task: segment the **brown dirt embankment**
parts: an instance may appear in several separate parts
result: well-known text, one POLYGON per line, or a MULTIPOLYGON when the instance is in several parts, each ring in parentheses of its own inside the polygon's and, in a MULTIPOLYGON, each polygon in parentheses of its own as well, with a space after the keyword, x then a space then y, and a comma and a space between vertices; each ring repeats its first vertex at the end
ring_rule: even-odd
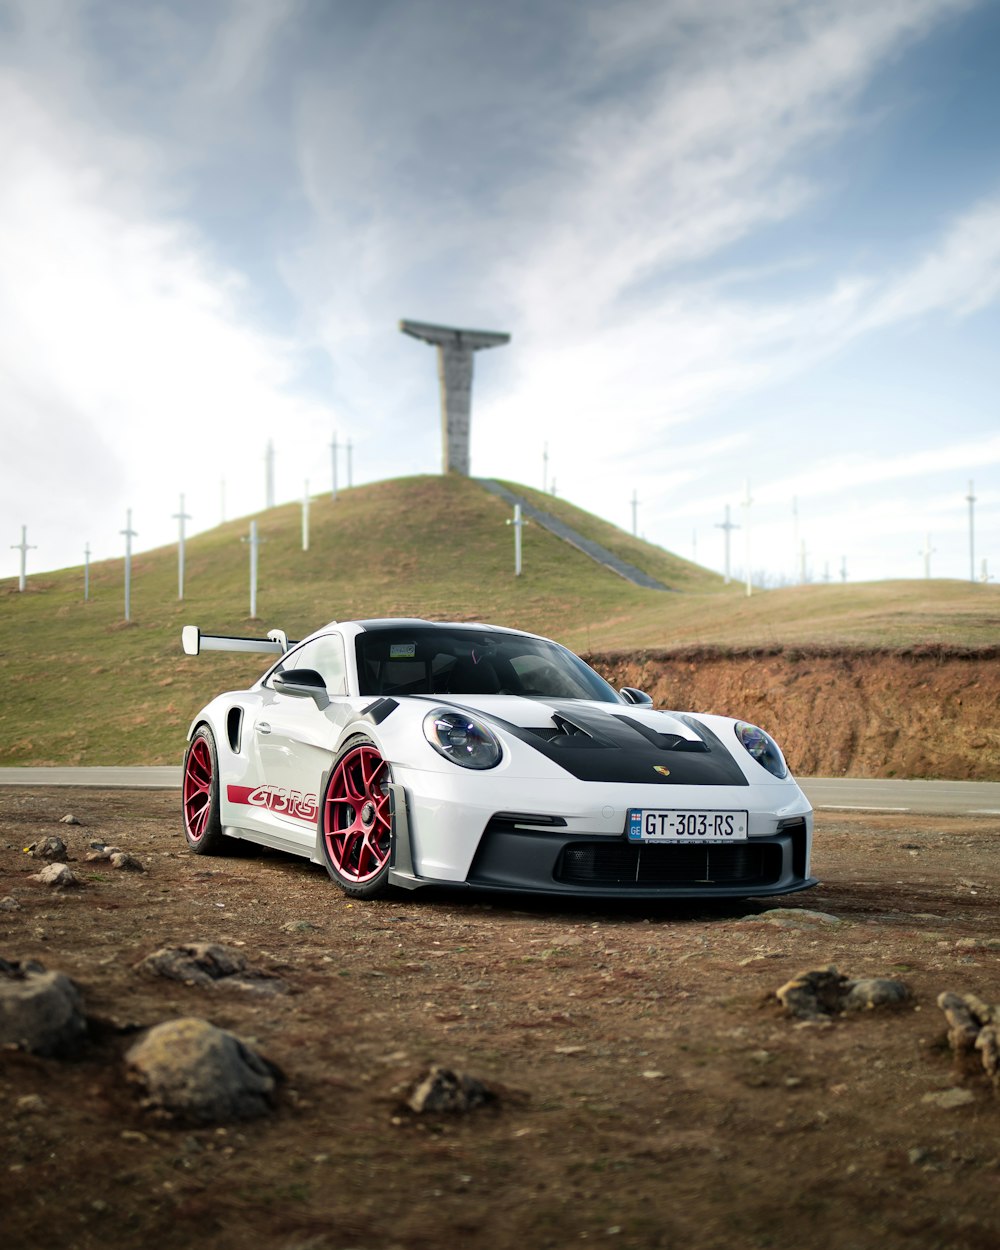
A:
POLYGON ((962 649, 937 646, 873 650, 797 646, 758 649, 690 648, 625 655, 598 653, 586 657, 616 688, 627 685, 648 691, 658 708, 704 711, 742 718, 763 726, 780 742, 792 769, 801 775, 1000 780, 1000 647, 962 649))

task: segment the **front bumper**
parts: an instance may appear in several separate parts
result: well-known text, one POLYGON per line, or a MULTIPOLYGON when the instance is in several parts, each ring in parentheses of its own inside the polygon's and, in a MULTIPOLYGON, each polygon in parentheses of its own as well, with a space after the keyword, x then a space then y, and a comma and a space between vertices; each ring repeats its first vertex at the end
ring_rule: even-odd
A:
POLYGON ((805 873, 808 833, 804 818, 771 836, 729 844, 631 844, 624 838, 582 838, 555 830, 543 833, 491 826, 482 839, 467 879, 469 885, 479 888, 609 897, 730 897, 783 894, 805 889, 817 883, 805 873))
POLYGON ((671 844, 630 844, 623 833, 611 836, 581 835, 554 817, 549 829, 520 827, 513 815, 498 814, 488 822, 464 880, 427 877, 415 873, 404 788, 392 784, 393 845, 389 882, 411 890, 422 886, 443 885, 490 891, 525 892, 600 898, 717 898, 779 895, 803 890, 818 884, 808 873, 810 846, 810 817, 803 815, 781 821, 775 833, 736 843, 671 844))

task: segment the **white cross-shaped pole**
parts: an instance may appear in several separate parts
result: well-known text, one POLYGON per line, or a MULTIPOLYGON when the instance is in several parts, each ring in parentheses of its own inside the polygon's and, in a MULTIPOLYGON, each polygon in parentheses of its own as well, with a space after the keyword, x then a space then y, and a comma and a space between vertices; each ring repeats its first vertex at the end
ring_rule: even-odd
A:
POLYGON ((352 474, 352 441, 348 438, 346 444, 347 485, 350 489, 353 485, 352 474))
POLYGON ((751 557, 750 530, 750 508, 753 502, 750 492, 750 483, 748 478, 745 483, 745 497, 741 504, 744 516, 745 546, 745 564, 746 594, 749 598, 752 594, 751 557))
POLYGON ((185 520, 192 518, 185 511, 185 495, 180 493, 179 514, 173 514, 173 519, 179 520, 178 569, 178 599, 183 601, 184 595, 185 549, 185 520))
POLYGON ((91 552, 88 542, 85 546, 84 552, 85 560, 84 566, 85 576, 85 581, 84 592, 85 602, 89 600, 89 564, 91 552))
POLYGON ((337 498, 338 482, 338 443, 336 434, 335 432, 330 446, 332 455, 332 498, 335 502, 337 498))
POLYGON ((304 492, 302 504, 302 550, 305 552, 309 550, 309 509, 310 503, 308 479, 305 479, 304 492))
POLYGON ((265 458, 266 468, 266 507, 269 509, 274 507, 275 500, 274 485, 274 447, 273 440, 269 440, 267 446, 265 458))
POLYGON ((21 554, 20 564, 19 585, 19 592, 23 592, 26 587, 26 554, 28 550, 36 549, 34 546, 27 544, 26 535, 26 526, 22 526, 22 536, 20 544, 12 544, 10 548, 19 550, 21 554))
POLYGON ((521 504, 514 504, 514 511, 513 518, 506 521, 506 525, 512 525, 514 529, 515 547, 515 575, 520 577, 522 569, 522 543, 521 539, 522 529, 525 523, 522 518, 521 504))
POLYGON ((634 489, 631 501, 632 521, 632 535, 637 537, 637 514, 638 500, 636 491, 634 489))
POLYGON ((253 519, 250 523, 250 531, 249 538, 245 537, 241 538, 241 542, 248 543, 250 552, 250 619, 256 619, 258 562, 258 549, 261 543, 266 540, 258 538, 257 522, 253 519))
POLYGON ((543 493, 547 493, 548 489, 548 463, 549 459, 548 446, 546 441, 543 448, 543 493))
POLYGON ((724 530, 724 584, 729 585, 731 578, 730 574, 731 534, 732 530, 739 528, 739 525, 731 521, 730 507, 727 503, 725 507, 725 521, 721 523, 716 523, 716 527, 724 530))
POLYGON ((931 547, 931 535, 929 531, 925 537, 924 549, 921 553, 924 563, 924 576, 926 580, 931 578, 930 565, 931 556, 937 550, 931 547))
POLYGON ((969 507, 969 544, 970 566, 970 581, 976 581, 975 568, 974 516, 974 507, 976 500, 974 493, 974 484, 971 479, 968 484, 968 494, 966 497, 969 507))
POLYGON ((130 598, 131 576, 131 538, 138 535, 132 528, 132 510, 128 508, 126 516, 126 528, 120 532, 126 539, 125 570, 125 614, 124 618, 126 622, 130 621, 130 598))

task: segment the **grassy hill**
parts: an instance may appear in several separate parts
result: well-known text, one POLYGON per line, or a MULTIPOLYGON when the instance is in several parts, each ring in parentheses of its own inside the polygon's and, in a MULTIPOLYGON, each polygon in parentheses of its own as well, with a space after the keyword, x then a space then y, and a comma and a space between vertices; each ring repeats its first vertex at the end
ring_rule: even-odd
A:
POLYGON ((387 615, 492 621, 544 633, 586 653, 710 644, 723 647, 795 645, 906 646, 934 643, 971 647, 995 643, 1000 635, 1000 588, 936 581, 801 587, 746 596, 742 586, 724 586, 722 577, 638 539, 567 503, 512 484, 506 484, 679 592, 647 591, 631 585, 535 525, 525 528, 523 576, 515 579, 508 506, 467 478, 427 476, 377 483, 315 500, 310 513, 310 551, 302 552, 300 506, 292 503, 257 517, 262 540, 256 621, 249 620, 247 517, 187 540, 185 601, 177 600, 177 557, 174 545, 132 558, 131 623, 123 622, 123 560, 112 560, 91 566, 91 598, 84 602, 82 567, 29 578, 26 592, 18 593, 16 578, 0 582, 0 764, 111 764, 177 762, 190 718, 215 691, 246 684, 260 674, 266 657, 213 655, 189 659, 180 652, 180 626, 195 622, 208 632, 258 633, 279 625, 295 638, 332 619, 387 615))

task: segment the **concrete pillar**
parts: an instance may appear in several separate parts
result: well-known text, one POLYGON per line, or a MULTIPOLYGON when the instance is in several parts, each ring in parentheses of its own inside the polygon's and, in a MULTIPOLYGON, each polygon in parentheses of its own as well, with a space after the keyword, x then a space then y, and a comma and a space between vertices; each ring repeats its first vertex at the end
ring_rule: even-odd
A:
POLYGON ((507 344, 510 340, 510 334, 454 328, 405 320, 400 322, 400 331, 437 347, 442 409, 443 471, 470 475, 469 450, 473 369, 473 352, 507 344))

